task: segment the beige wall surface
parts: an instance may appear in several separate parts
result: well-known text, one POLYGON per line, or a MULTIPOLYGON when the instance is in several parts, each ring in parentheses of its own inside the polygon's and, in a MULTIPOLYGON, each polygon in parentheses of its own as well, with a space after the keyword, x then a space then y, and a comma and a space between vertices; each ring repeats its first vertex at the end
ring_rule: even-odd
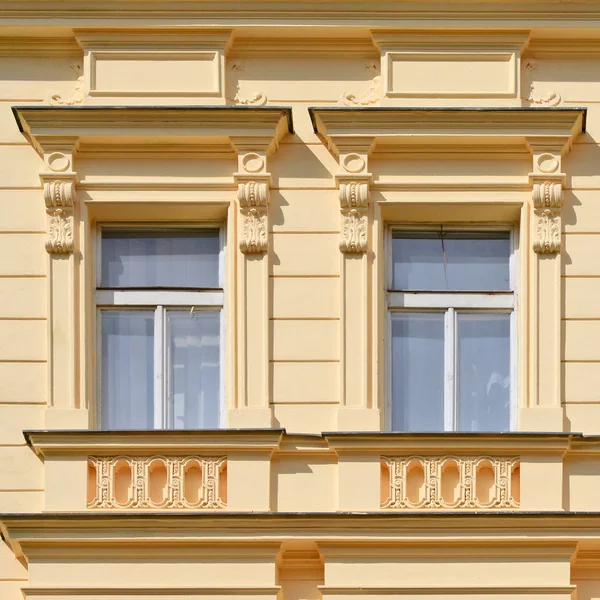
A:
POLYGON ((239 597, 296 600, 488 596, 520 600, 594 600, 600 597, 600 529, 596 521, 600 484, 600 93, 600 13, 594 0, 512 2, 467 0, 451 7, 440 0, 295 2, 153 2, 0 0, 0 532, 0 600, 112 600, 239 597), (98 432, 97 312, 95 302, 98 227, 108 223, 166 225, 217 224, 224 232, 223 432, 98 432), (391 374, 387 282, 391 225, 507 226, 514 230, 516 271, 512 433, 474 435, 389 433, 391 374))

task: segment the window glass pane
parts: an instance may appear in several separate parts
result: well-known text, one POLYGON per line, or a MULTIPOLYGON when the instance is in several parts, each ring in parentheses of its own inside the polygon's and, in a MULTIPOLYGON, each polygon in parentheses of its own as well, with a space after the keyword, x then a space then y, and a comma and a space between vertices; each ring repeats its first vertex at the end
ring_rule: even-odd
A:
POLYGON ((510 245, 509 232, 403 232, 395 231, 392 238, 393 272, 393 290, 454 290, 470 291, 483 290, 510 290, 509 267, 510 245))
POLYGON ((102 404, 101 409, 103 429, 152 429, 154 424, 153 395, 154 311, 101 311, 101 367, 102 404))
POLYGON ((458 430, 463 431, 505 431, 510 429, 510 315, 506 314, 458 314, 457 317, 458 430))
POLYGON ((121 231, 106 229, 102 233, 101 266, 101 287, 137 288, 160 287, 195 288, 219 288, 218 272, 219 268, 219 230, 139 231, 121 231))
POLYGON ((444 431, 444 313, 393 313, 392 318, 392 431, 444 431))
POLYGON ((168 311, 167 322, 168 349, 167 353, 168 399, 169 421, 174 429, 210 429, 219 427, 220 395, 220 333, 220 312, 198 310, 191 312, 187 311, 168 311))

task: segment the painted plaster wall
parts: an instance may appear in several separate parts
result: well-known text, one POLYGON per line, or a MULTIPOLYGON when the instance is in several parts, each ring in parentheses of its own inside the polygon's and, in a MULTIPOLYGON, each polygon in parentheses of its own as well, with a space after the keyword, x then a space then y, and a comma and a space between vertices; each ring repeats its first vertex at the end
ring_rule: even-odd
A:
MULTIPOLYGON (((310 105, 338 105, 344 93, 369 94, 374 73, 372 58, 266 58, 230 57, 224 69, 231 82, 227 94, 243 99, 257 92, 267 95, 269 104, 288 105, 293 109, 295 134, 286 137, 268 164, 271 174, 269 276, 270 395, 275 424, 307 434, 336 429, 340 395, 340 225, 338 191, 334 178, 339 166, 312 129, 306 108, 310 105)), ((43 162, 19 133, 10 106, 47 102, 50 93, 71 94, 75 85, 77 56, 48 58, 1 56, 0 61, 0 345, 0 513, 42 511, 44 482, 43 464, 24 443, 22 430, 43 428, 47 393, 47 254, 43 246, 46 232, 39 174, 43 162)), ((562 289, 563 375, 566 430, 600 433, 600 347, 597 342, 600 334, 600 269, 596 256, 600 241, 600 209, 596 199, 600 181, 598 137, 600 133, 600 90, 596 81, 600 58, 551 58, 538 58, 536 91, 541 97, 556 89, 561 95, 565 106, 588 106, 588 127, 563 162, 567 177, 563 215, 562 289)), ((435 163, 409 156, 403 164, 379 158, 372 166, 375 183, 437 179, 443 182, 478 183, 522 182, 531 168, 527 160, 461 160, 441 156, 435 163)), ((272 510, 309 511, 337 509, 336 461, 331 455, 274 460, 275 497, 271 505, 272 510)), ((215 176, 216 170, 225 181, 235 168, 234 163, 212 161, 204 174, 202 165, 160 160, 155 164, 86 158, 77 165, 82 182, 92 184, 112 177, 145 180, 150 177, 215 176)), ((35 576, 58 585, 93 583, 101 584, 107 575, 120 581, 132 576, 139 585, 155 570, 155 581, 164 585, 174 573, 171 565, 121 565, 99 560, 72 578, 72 562, 55 570, 55 563, 37 565, 35 576)), ((330 586, 359 585, 380 583, 397 570, 396 562, 366 561, 366 575, 356 575, 356 558, 331 559, 325 572, 330 586)), ((502 559, 484 567, 492 572, 496 584, 517 573, 524 583, 546 580, 551 573, 557 586, 568 584, 568 561, 561 559, 561 572, 543 561, 535 573, 517 558, 508 564, 502 559)), ((599 484, 593 467, 567 465, 571 502, 564 507, 586 509, 599 484)), ((0 598, 17 599, 28 574, 4 544, 0 545, 0 598)), ((237 577, 257 580, 264 586, 275 584, 273 559, 267 560, 258 573, 252 561, 241 561, 237 577)), ((427 203, 431 197, 380 190, 374 197, 427 203)), ((448 582, 465 577, 471 563, 453 564, 443 559, 448 582)), ((307 592, 299 582, 287 583, 290 598, 317 596, 310 576, 307 592)), ((431 562, 417 563, 422 573, 415 575, 414 564, 408 569, 417 584, 427 577, 431 562)), ((216 583, 231 574, 231 564, 216 572, 211 562, 207 568, 216 583)), ((582 586, 579 600, 598 597, 595 581, 582 586)), ((526 203, 530 192, 515 192, 510 201, 526 203)), ((184 565, 175 569, 183 583, 187 582, 184 565)), ((460 200, 477 203, 477 193, 460 200)), ((415 103, 398 99, 398 105, 415 103)))

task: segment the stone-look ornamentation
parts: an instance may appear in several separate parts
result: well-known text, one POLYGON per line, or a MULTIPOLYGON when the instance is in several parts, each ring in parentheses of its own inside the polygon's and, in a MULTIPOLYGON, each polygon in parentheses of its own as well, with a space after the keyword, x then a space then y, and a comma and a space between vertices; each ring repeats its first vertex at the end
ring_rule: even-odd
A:
POLYGON ((226 502, 222 496, 222 489, 226 476, 226 458, 186 457, 127 457, 118 457, 93 457, 89 459, 90 483, 89 487, 88 508, 93 509, 220 509, 225 508, 226 502))
MULTIPOLYGON (((268 208, 269 190, 267 181, 244 181, 238 183, 238 191, 237 196, 240 209, 241 222, 241 236, 239 246, 241 251, 246 254, 258 254, 266 252, 268 248, 268 208)), ((261 157, 254 154, 250 154, 250 163, 261 157)))
POLYGON ((342 212, 342 232, 340 242, 340 251, 348 253, 361 253, 367 251, 367 233, 368 219, 366 213, 360 212, 356 209, 342 212))
POLYGON ((368 244, 368 210, 369 194, 368 183, 361 181, 341 181, 339 189, 339 195, 341 211, 341 227, 340 250, 345 253, 361 253, 366 252, 368 244))
POLYGON ((562 183, 560 182, 543 181, 534 183, 532 197, 535 208, 560 208, 562 205, 562 183))
POLYGON ((72 214, 67 212, 62 209, 58 209, 48 212, 48 233, 45 247, 48 253, 55 254, 67 254, 73 252, 73 218, 72 214))
POLYGON ((533 245, 534 251, 541 254, 554 254, 560 252, 561 242, 561 226, 560 213, 547 209, 542 211, 534 211, 535 219, 535 237, 533 245))
MULTIPOLYGON (((238 105, 259 106, 265 106, 268 100, 266 94, 262 92, 254 92, 249 96, 245 97, 240 94, 239 82, 236 87, 236 92, 234 96, 228 99, 231 103, 238 105)), ((236 69, 233 68, 236 65, 232 65, 232 71, 233 70, 243 71, 243 67, 236 69)))
POLYGON ((366 64, 366 69, 376 74, 373 78, 369 89, 367 93, 361 97, 359 97, 352 93, 343 93, 340 100, 341 103, 346 106, 367 106, 377 104, 381 99, 381 76, 379 73, 379 64, 372 62, 366 64))
POLYGON ((46 206, 47 220, 47 239, 45 245, 47 251, 52 254, 68 254, 73 251, 74 243, 74 220, 73 211, 75 191, 72 181, 54 180, 44 182, 44 198, 46 206))
POLYGON ((562 182, 545 180, 534 182, 532 196, 534 211, 534 233, 533 250, 540 254, 555 254, 560 252, 561 244, 561 210, 563 198, 562 182))
POLYGON ((531 104, 541 106, 556 106, 560 104, 562 100, 561 96, 558 92, 552 91, 545 96, 540 98, 535 96, 535 86, 533 82, 533 71, 537 69, 537 63, 532 59, 528 59, 523 64, 523 70, 529 91, 528 96, 522 96, 523 99, 531 104))
POLYGON ((373 79, 367 93, 361 97, 359 97, 352 93, 343 93, 341 99, 341 103, 346 106, 368 106, 377 104, 381 98, 381 76, 377 75, 373 79))
POLYGON ((75 86, 74 92, 69 97, 63 98, 60 94, 56 93, 50 95, 48 100, 51 105, 62 105, 71 106, 83 103, 84 93, 84 78, 82 66, 78 64, 70 66, 71 68, 78 76, 75 86))
POLYGON ((409 457, 382 457, 382 473, 387 479, 382 481, 382 508, 387 509, 511 509, 518 508, 520 504, 520 462, 518 458, 464 457, 424 457, 413 456, 409 457), (383 489, 387 489, 387 497, 383 497, 383 489))
POLYGON ((242 225, 242 237, 240 241, 240 250, 246 254, 254 254, 267 252, 268 246, 268 220, 266 211, 261 211, 254 208, 250 209, 241 209, 242 225))

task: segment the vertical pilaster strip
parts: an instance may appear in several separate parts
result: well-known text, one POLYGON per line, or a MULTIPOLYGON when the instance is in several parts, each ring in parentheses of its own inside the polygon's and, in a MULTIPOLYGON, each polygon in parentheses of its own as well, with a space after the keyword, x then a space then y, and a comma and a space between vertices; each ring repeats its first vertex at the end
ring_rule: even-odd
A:
POLYGON ((237 300, 237 376, 236 405, 228 414, 228 427, 270 427, 272 422, 270 405, 269 374, 270 347, 269 340, 269 236, 268 215, 270 176, 266 169, 266 147, 255 140, 235 139, 234 145, 238 153, 238 172, 233 175, 237 186, 236 200, 238 211, 237 234, 238 247, 237 300))
POLYGON ((73 168, 73 156, 76 140, 61 139, 60 142, 44 144, 44 170, 40 173, 46 210, 47 232, 45 247, 48 253, 48 408, 46 414, 46 427, 87 427, 87 413, 80 413, 79 380, 78 317, 79 313, 77 300, 79 296, 76 263, 78 216, 76 201, 76 186, 77 176, 73 168))
POLYGON ((563 140, 552 142, 537 139, 529 141, 533 156, 533 170, 529 177, 532 186, 531 205, 530 246, 527 250, 530 254, 530 309, 529 322, 531 327, 529 363, 531 370, 528 408, 521 412, 519 428, 529 430, 562 431, 564 427, 564 418, 561 400, 562 389, 561 374, 561 212, 563 201, 563 187, 565 176, 561 171, 561 162, 565 144, 563 140))
POLYGON ((340 283, 341 307, 340 313, 341 353, 340 407, 338 413, 338 430, 376 430, 380 428, 379 413, 375 405, 377 400, 372 397, 371 373, 372 357, 370 350, 372 341, 369 336, 372 313, 372 297, 369 278, 369 252, 372 244, 369 238, 372 225, 373 210, 370 204, 369 186, 372 178, 367 168, 368 154, 372 143, 369 139, 366 144, 340 147, 340 171, 336 176, 339 192, 341 218, 339 247, 341 251, 340 283))

